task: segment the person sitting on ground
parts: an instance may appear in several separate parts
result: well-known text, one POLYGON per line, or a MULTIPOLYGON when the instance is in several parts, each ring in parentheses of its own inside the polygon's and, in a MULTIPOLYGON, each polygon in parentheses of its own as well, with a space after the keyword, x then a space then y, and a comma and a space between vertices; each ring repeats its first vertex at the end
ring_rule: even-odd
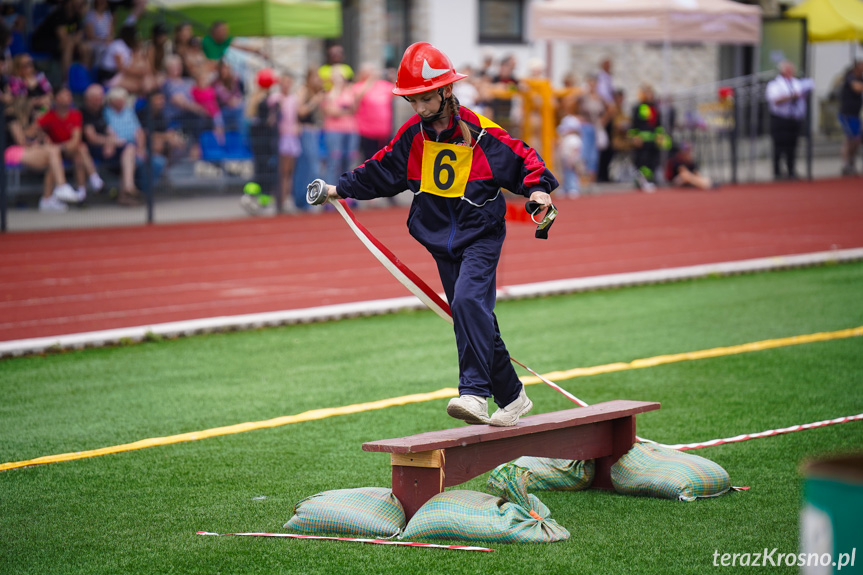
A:
POLYGON ((666 180, 676 187, 692 187, 704 190, 715 188, 711 179, 701 174, 693 157, 691 144, 684 142, 680 147, 678 151, 669 158, 666 168, 666 180))
POLYGON ((73 108, 73 100, 71 92, 68 88, 62 87, 57 91, 53 108, 38 118, 38 124, 51 142, 59 146, 64 157, 74 162, 74 169, 77 193, 80 201, 86 199, 86 185, 88 182, 92 191, 99 192, 105 185, 98 173, 88 148, 84 142, 82 134, 83 118, 80 110, 73 108))

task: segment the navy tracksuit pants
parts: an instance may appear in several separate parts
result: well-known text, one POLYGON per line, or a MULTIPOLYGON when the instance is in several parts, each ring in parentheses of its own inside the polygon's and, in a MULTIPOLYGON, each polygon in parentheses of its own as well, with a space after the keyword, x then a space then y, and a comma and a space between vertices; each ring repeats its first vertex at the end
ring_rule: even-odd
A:
POLYGON ((458 352, 459 368, 459 395, 491 396, 499 407, 503 407, 515 400, 523 387, 510 361, 510 356, 502 339, 494 311, 496 296, 496 271, 505 235, 505 228, 501 228, 499 236, 487 236, 476 241, 463 250, 459 258, 435 257, 443 287, 451 309, 458 352))

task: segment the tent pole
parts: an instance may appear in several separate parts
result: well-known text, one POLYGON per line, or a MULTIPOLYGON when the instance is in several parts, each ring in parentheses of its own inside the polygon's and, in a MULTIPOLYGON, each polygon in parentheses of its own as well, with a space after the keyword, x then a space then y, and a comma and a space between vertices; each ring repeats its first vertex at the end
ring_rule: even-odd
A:
POLYGON ((756 142, 758 127, 758 120, 760 104, 760 92, 759 88, 760 68, 760 44, 753 45, 753 63, 749 94, 750 117, 749 136, 749 181, 754 182, 755 178, 756 142))

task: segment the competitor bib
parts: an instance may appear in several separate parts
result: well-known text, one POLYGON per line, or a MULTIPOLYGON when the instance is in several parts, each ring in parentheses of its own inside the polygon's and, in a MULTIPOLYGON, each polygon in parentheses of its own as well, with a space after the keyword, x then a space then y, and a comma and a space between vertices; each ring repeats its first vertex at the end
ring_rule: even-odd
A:
POLYGON ((471 169, 473 151, 471 147, 426 140, 423 146, 420 191, 444 197, 463 197, 471 169))

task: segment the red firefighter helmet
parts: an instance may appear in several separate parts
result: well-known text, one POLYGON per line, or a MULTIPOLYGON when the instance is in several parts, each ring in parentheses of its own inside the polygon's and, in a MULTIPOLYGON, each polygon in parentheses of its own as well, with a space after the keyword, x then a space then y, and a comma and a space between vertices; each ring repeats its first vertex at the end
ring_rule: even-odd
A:
POLYGON ((398 70, 396 85, 392 92, 396 95, 403 96, 413 95, 437 89, 467 77, 455 71, 451 61, 445 54, 427 42, 419 42, 411 45, 406 49, 398 70))

